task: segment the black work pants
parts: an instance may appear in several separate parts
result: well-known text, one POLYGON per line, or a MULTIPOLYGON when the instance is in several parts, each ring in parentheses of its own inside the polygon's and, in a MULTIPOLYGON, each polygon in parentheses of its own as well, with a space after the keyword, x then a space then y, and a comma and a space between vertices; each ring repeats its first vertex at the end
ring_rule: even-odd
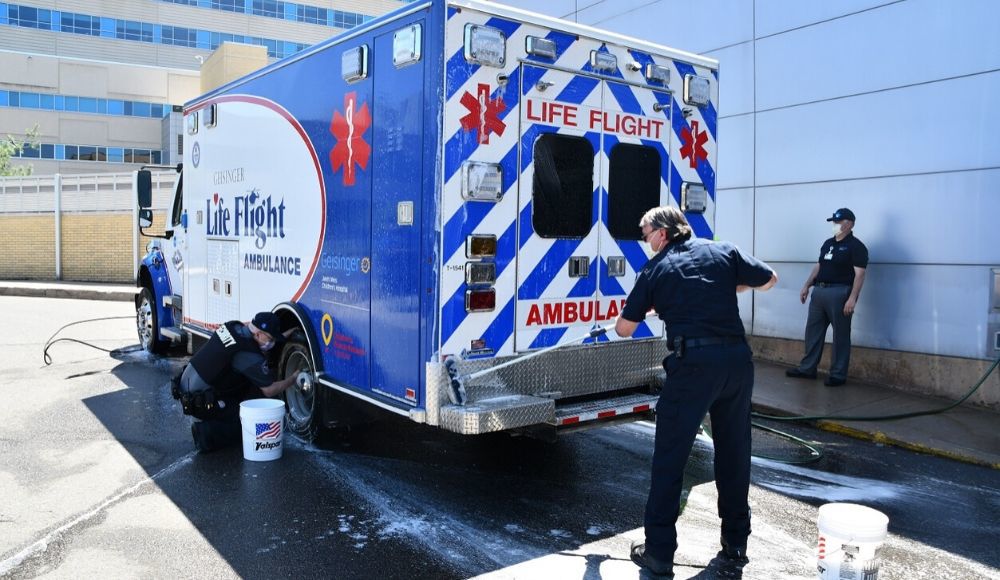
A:
POLYGON ((714 463, 715 480, 718 493, 718 513, 722 521, 721 537, 728 546, 745 548, 750 531, 750 510, 748 501, 751 437, 750 414, 754 372, 750 348, 745 342, 688 349, 683 359, 671 354, 663 361, 667 376, 656 410, 656 428, 651 487, 644 518, 647 554, 670 563, 677 548, 676 522, 679 514, 684 470, 695 438, 702 420, 707 412, 711 417, 715 450, 714 463))

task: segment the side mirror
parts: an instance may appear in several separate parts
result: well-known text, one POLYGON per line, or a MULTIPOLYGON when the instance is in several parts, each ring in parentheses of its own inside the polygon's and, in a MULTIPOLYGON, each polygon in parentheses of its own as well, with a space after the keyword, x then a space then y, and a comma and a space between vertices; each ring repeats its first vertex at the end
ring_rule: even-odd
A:
POLYGON ((153 211, 150 209, 140 209, 139 214, 139 228, 147 228, 152 226, 153 216, 153 211))
POLYGON ((147 170, 139 170, 137 177, 137 199, 139 208, 148 208, 152 206, 152 185, 151 172, 147 170))

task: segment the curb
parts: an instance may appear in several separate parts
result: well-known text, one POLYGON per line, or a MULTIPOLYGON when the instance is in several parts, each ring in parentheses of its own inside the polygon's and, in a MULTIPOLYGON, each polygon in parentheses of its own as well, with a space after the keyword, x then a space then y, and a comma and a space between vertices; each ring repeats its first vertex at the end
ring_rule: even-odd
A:
POLYGON ((70 299, 117 301, 133 301, 137 290, 113 289, 94 289, 75 287, 60 288, 56 287, 44 287, 0 286, 0 295, 5 296, 40 297, 70 299))
MULTIPOLYGON (((1000 470, 1000 463, 995 463, 976 457, 936 448, 891 437, 880 430, 867 431, 822 418, 822 420, 800 421, 811 424, 825 431, 880 444, 889 445, 928 455, 985 467, 996 470, 1000 470)), ((753 412, 782 417, 791 417, 798 416, 785 410, 764 405, 752 404, 753 412)))

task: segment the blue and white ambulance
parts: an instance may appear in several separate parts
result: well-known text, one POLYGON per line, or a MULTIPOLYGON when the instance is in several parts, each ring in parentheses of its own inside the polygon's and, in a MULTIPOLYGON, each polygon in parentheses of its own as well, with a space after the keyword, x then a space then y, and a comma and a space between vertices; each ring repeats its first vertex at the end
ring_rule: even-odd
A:
MULTIPOLYGON (((184 165, 166 221, 166 236, 155 240, 138 273, 137 323, 144 346, 151 351, 209 336, 219 324, 269 309, 281 315, 284 327, 300 329, 280 357, 284 377, 306 369, 310 377, 288 392, 289 428, 306 435, 349 419, 344 409, 376 407, 458 433, 571 428, 649 417, 655 405, 666 347, 660 320, 648 317, 631 339, 620 340, 612 331, 490 373, 479 372, 613 324, 650 250, 641 240, 639 218, 651 207, 670 203, 683 209, 698 236, 713 236, 719 63, 709 58, 493 3, 473 0, 417 1, 222 87, 185 105, 184 165), (452 375, 474 376, 458 394, 444 364, 450 358, 452 375)), ((140 175, 141 222, 152 215, 140 175)))

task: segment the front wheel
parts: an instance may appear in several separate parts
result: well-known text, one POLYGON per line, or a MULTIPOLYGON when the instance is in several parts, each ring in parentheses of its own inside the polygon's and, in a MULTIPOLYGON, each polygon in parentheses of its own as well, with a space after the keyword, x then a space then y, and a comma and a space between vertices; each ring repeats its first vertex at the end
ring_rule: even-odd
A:
POLYGON ((302 383, 297 381, 284 392, 288 410, 287 428, 297 436, 307 441, 313 440, 319 432, 322 426, 320 398, 316 391, 319 387, 314 378, 315 368, 304 333, 297 329, 290 337, 282 352, 279 370, 281 378, 296 376, 303 372, 307 373, 309 380, 302 383))
POLYGON ((159 339, 158 315, 153 295, 149 288, 143 287, 140 293, 136 313, 137 331, 141 347, 149 353, 160 354, 165 353, 169 344, 159 339))

